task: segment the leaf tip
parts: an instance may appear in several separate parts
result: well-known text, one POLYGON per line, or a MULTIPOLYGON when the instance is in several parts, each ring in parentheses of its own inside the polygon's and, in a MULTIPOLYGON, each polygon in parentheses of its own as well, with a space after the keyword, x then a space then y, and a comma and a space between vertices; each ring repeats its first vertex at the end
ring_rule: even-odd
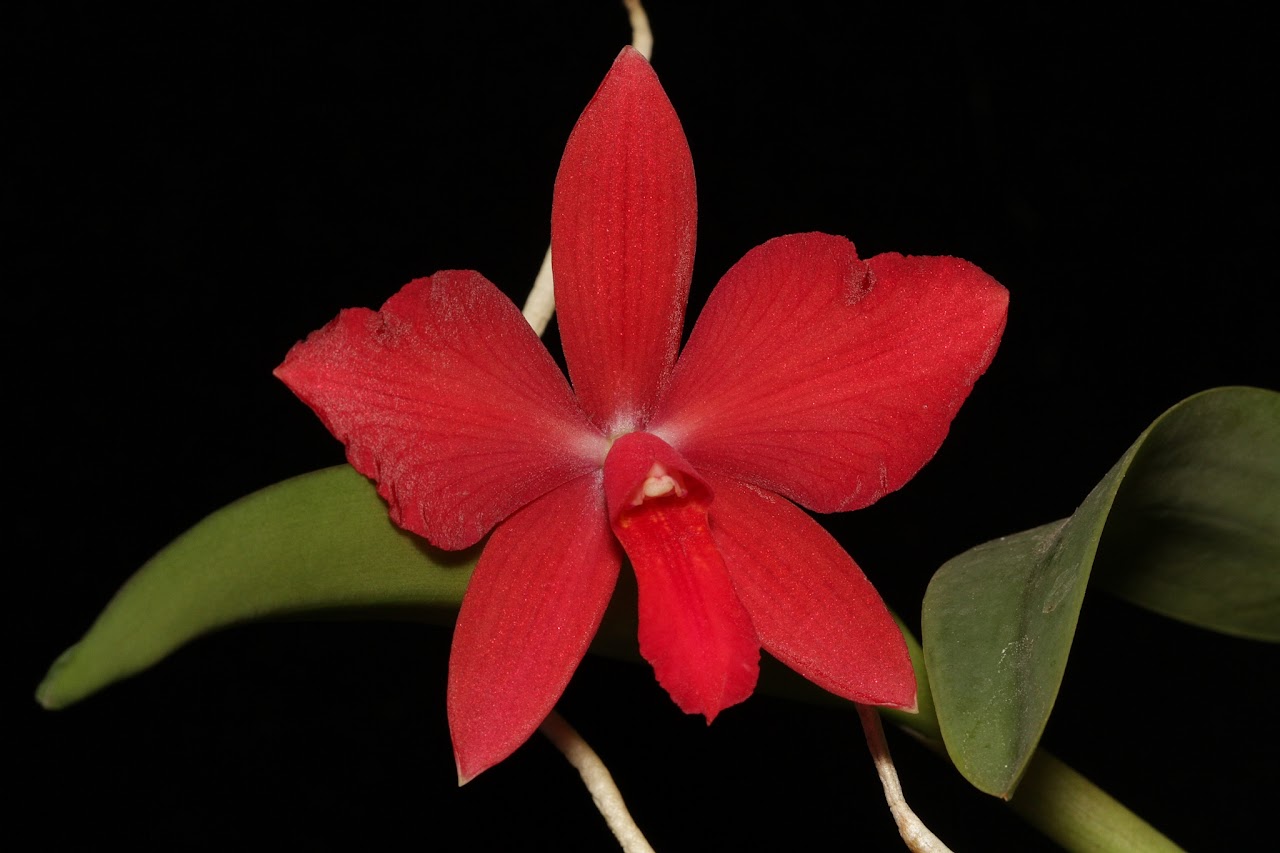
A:
POLYGON ((53 662, 45 676, 36 688, 35 695, 35 701, 46 710, 59 710, 75 702, 75 697, 68 694, 64 687, 64 675, 71 661, 78 646, 78 644, 67 649, 53 662))

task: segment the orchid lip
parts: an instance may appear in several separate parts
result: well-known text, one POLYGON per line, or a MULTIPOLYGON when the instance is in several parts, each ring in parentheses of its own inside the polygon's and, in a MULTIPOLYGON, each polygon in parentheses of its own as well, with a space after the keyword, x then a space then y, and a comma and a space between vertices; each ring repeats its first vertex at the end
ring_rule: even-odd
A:
POLYGON ((760 643, 747 612, 738 597, 710 529, 708 509, 713 499, 712 491, 680 453, 651 434, 638 431, 619 438, 606 461, 604 483, 611 527, 635 571, 638 591, 640 653, 653 665, 658 680, 684 712, 703 714, 709 722, 725 708, 744 700, 753 691, 758 675, 760 643))

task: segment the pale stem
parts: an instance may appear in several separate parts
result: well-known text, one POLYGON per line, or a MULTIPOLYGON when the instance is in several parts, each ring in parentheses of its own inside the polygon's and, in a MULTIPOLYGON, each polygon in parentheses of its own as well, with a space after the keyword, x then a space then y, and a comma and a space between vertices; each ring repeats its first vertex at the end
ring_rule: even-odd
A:
POLYGON ((878 712, 873 707, 857 704, 857 709, 865 732, 868 745, 892 815, 898 827, 901 836, 908 848, 915 853, 950 853, 950 849, 933 834, 910 808, 905 799, 885 737, 878 712))
MULTIPOLYGON (((522 309, 523 315, 539 337, 543 334, 555 310, 551 257, 551 248, 547 249, 532 289, 522 309)), ((651 59, 654 39, 647 15, 640 0, 624 0, 632 32, 632 46, 647 59, 651 59)))
POLYGON ((652 55, 654 38, 647 15, 640 0, 624 0, 624 4, 627 8, 632 32, 632 46, 648 60, 652 60, 652 55))
POLYGON ((573 767, 578 770, 598 810, 626 853, 655 853, 632 818, 610 773, 599 757, 578 733, 553 710, 540 727, 540 731, 562 752, 573 767))
POLYGON ((549 247, 546 252, 532 289, 522 310, 523 316, 539 337, 543 335, 555 310, 554 293, 552 274, 551 251, 549 247))

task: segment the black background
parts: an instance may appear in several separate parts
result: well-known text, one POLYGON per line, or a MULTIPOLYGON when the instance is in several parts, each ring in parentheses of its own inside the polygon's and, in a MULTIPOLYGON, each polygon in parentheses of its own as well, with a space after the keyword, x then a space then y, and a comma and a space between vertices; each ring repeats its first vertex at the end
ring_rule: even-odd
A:
MULTIPOLYGON (((77 638, 123 580, 152 553, 211 510, 268 483, 342 461, 341 448, 270 373, 291 344, 347 306, 378 306, 408 279, 448 268, 476 268, 520 301, 546 249, 552 181, 568 131, 629 34, 620 4, 423 3, 402 11, 229 3, 134 7, 91 3, 10 7, 0 34, 5 63, 7 369, 11 554, 4 731, 13 751, 7 809, 46 845, 118 842, 142 849, 256 846, 607 849, 612 842, 571 769, 541 739, 458 791, 443 711, 448 632, 412 624, 296 623, 247 626, 196 642, 151 672, 59 714, 41 712, 29 696, 51 659, 77 638)), ((929 575, 968 546, 1067 515, 1148 423, 1182 397, 1217 384, 1277 385, 1272 249, 1276 227, 1273 48, 1258 22, 1217 4, 1152 14, 959 7, 947 12, 848 3, 700 4, 654 1, 655 66, 689 136, 699 183, 699 238, 692 315, 718 277, 749 248, 779 234, 816 229, 850 236, 866 257, 882 251, 966 256, 1012 291, 1006 339, 935 460, 904 490, 859 513, 828 521, 894 608, 914 623, 929 575)), ((1274 817, 1275 651, 1142 614, 1099 593, 1090 597, 1046 745, 1192 849, 1238 849, 1274 817)), ((561 707, 611 765, 641 826, 658 849, 899 849, 853 714, 756 696, 709 727, 678 712, 644 668, 588 658, 561 707)), ((893 739, 908 795, 926 821, 959 850, 1053 848, 913 742, 893 739)))

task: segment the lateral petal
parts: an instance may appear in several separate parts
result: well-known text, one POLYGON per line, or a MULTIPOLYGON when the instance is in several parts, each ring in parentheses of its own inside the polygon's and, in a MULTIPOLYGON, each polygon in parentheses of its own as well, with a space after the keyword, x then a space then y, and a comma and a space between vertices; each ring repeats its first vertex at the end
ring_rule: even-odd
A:
POLYGON ((724 477, 708 476, 717 498, 711 507, 711 531, 740 598, 749 614, 765 650, 807 679, 833 693, 856 702, 914 710, 916 703, 916 684, 905 640, 876 590, 841 546, 807 514, 781 497, 724 477))
POLYGON ((552 223, 552 263, 561 338, 571 380, 580 403, 598 426, 611 433, 637 428, 647 419, 678 352, 694 257, 696 198, 691 154, 678 118, 649 63, 635 50, 625 47, 577 123, 568 141, 555 183, 552 223))
POLYGON ((461 784, 506 758, 540 726, 563 692, 595 634, 617 580, 622 557, 606 517, 600 472, 580 477, 544 495, 499 525, 485 547, 462 602, 453 638, 448 677, 448 714, 461 784))
POLYGON ((535 498, 598 465, 604 450, 604 437, 590 427, 553 360, 510 300, 476 271, 447 271, 409 283, 376 311, 351 308, 292 348, 275 374, 318 414, 328 429, 345 444, 351 465, 375 481, 395 523, 446 549, 461 549, 477 542, 494 524, 535 498))
POLYGON ((721 472, 786 496, 817 512, 856 510, 899 488, 937 451, 958 408, 993 357, 1006 321, 1007 291, 974 265, 956 258, 881 255, 862 263, 848 239, 814 233, 776 238, 750 251, 718 284, 698 320, 649 430, 675 445, 701 472, 721 472))

